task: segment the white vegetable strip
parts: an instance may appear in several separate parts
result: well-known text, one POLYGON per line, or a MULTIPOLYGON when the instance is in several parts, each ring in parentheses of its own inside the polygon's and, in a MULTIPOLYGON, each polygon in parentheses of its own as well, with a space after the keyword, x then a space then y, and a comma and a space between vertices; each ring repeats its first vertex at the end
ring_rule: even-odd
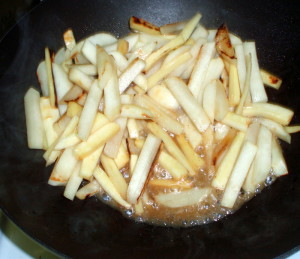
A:
POLYGON ((148 134, 148 135, 142 150, 140 154, 133 173, 128 187, 127 196, 127 200, 132 204, 136 204, 139 197, 143 188, 151 167, 159 147, 161 143, 161 140, 153 135, 152 134, 148 134))
POLYGON ((113 44, 117 42, 117 40, 115 36, 109 33, 103 32, 99 33, 97 33, 91 36, 89 36, 87 40, 94 44, 95 45, 105 46, 113 44))
POLYGON ((212 123, 214 122, 215 114, 216 93, 217 89, 216 87, 217 82, 214 80, 207 84, 204 90, 203 97, 203 108, 211 122, 212 123))
POLYGON ((47 74, 48 84, 48 90, 50 101, 51 106, 54 107, 55 107, 55 92, 53 79, 52 70, 52 64, 50 54, 50 52, 48 48, 45 48, 45 61, 47 74))
POLYGON ((287 167, 283 154, 280 144, 278 142, 274 136, 272 139, 272 157, 271 164, 273 173, 278 177, 284 175, 288 174, 288 170, 287 167))
POLYGON ((75 68, 71 68, 69 74, 69 79, 77 85, 81 87, 84 90, 88 92, 92 84, 93 80, 87 75, 80 70, 81 69, 75 68))
POLYGON ((257 149, 255 145, 250 142, 245 142, 241 150, 234 167, 231 175, 226 186, 226 188, 223 197, 221 201, 221 206, 231 208, 233 207, 238 196, 240 190, 248 172, 252 162, 253 162, 257 149))
POLYGON ((136 77, 141 73, 145 66, 145 62, 144 61, 140 59, 136 59, 129 65, 127 69, 123 72, 119 78, 119 89, 120 93, 123 93, 129 86, 136 77))
POLYGON ((81 140, 77 135, 76 133, 74 133, 70 134, 70 135, 66 137, 61 139, 56 145, 54 149, 57 150, 61 150, 75 145, 81 142, 81 140))
POLYGON ((125 129, 126 129, 127 123, 127 118, 118 118, 115 120, 115 124, 116 123, 119 125, 120 129, 115 136, 110 139, 106 144, 104 150, 105 155, 109 156, 111 158, 116 158, 121 144, 125 129))
POLYGON ((153 117, 153 115, 151 111, 142 107, 136 105, 130 104, 124 104, 126 105, 122 105, 121 112, 120 116, 122 117, 138 119, 149 119, 153 117))
MULTIPOLYGON (((209 63, 206 75, 204 80, 203 85, 205 87, 213 80, 219 79, 224 68, 224 64, 221 58, 219 57, 217 58, 211 59, 211 61, 209 63)), ((203 98, 203 102, 205 100, 204 96, 203 98)))
POLYGON ((44 147, 44 143, 45 133, 44 128, 40 106, 40 95, 38 91, 32 88, 30 88, 26 93, 24 98, 25 112, 26 119, 27 139, 28 147, 34 149, 43 149, 44 147))
POLYGON ((208 42, 210 43, 205 43, 202 47, 199 54, 191 76, 188 85, 189 88, 194 97, 198 100, 201 105, 202 103, 202 99, 204 87, 205 87, 204 82, 209 64, 215 53, 215 43, 213 42, 208 42))
POLYGON ((83 200, 90 197, 103 190, 100 185, 96 180, 93 180, 81 188, 76 192, 76 197, 81 200, 83 200))
POLYGON ((240 87, 241 93, 243 89, 245 84, 246 78, 246 65, 245 54, 243 44, 238 44, 234 46, 235 50, 235 53, 237 61, 237 68, 239 80, 240 87))
POLYGON ((114 200, 122 206, 128 209, 132 206, 131 205, 123 199, 114 186, 107 175, 106 174, 99 166, 97 166, 93 174, 95 178, 99 183, 106 193, 111 196, 114 200))
POLYGON ((82 52, 87 59, 93 64, 96 65, 97 61, 96 56, 96 47, 92 42, 87 39, 88 40, 85 40, 83 45, 82 48, 82 52))
POLYGON ((228 112, 227 114, 222 121, 222 123, 224 123, 226 125, 241 131, 246 131, 251 121, 249 118, 242 116, 232 112, 228 112))
POLYGON ((167 78, 166 80, 166 84, 168 88, 191 119, 199 131, 202 132, 206 130, 210 123, 209 119, 203 109, 189 91, 187 87, 183 81, 177 78, 171 77, 173 78, 167 78))
POLYGON ((98 85, 98 80, 95 80, 92 84, 86 100, 82 111, 81 114, 78 126, 78 135, 82 140, 86 140, 88 137, 91 131, 100 102, 103 93, 103 89, 101 89, 98 85))
POLYGON ((76 194, 83 179, 79 175, 80 167, 80 163, 78 163, 74 169, 71 176, 68 181, 66 187, 64 191, 64 196, 70 200, 73 200, 76 194))
POLYGON ((267 102, 268 100, 263 83, 261 77, 259 69, 259 66, 257 58, 255 42, 244 42, 243 46, 244 46, 245 55, 251 54, 251 58, 252 68, 250 84, 250 89, 252 100, 254 103, 261 102, 267 102))
POLYGON ((190 190, 185 190, 180 192, 162 193, 155 196, 155 200, 159 203, 167 207, 174 208, 189 206, 199 203, 206 199, 211 192, 212 188, 194 188, 190 190))
POLYGON ((271 74, 268 72, 264 70, 260 69, 260 73, 262 80, 265 85, 273 88, 278 90, 280 87, 282 83, 282 80, 276 76, 271 74))
POLYGON ((45 96, 49 96, 48 79, 46 67, 46 65, 45 61, 42 61, 38 66, 37 71, 37 75, 40 86, 42 91, 42 95, 45 96))

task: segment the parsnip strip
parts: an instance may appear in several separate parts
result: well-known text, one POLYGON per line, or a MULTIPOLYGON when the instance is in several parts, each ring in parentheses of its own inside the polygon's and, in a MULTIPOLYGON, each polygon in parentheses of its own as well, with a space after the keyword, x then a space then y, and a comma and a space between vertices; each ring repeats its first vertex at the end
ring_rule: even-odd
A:
POLYGON ((92 84, 93 80, 87 75, 80 70, 81 69, 75 68, 71 68, 69 74, 69 79, 74 83, 82 88, 84 90, 88 92, 92 84))
POLYGON ((104 146, 105 145, 102 145, 95 150, 89 155, 82 159, 82 161, 80 171, 80 176, 85 179, 88 180, 92 177, 94 171, 97 165, 100 160, 100 157, 102 153, 104 146))
POLYGON ((78 199, 83 200, 92 196, 96 194, 97 193, 99 193, 102 189, 99 183, 95 180, 93 180, 78 190, 75 195, 78 199))
POLYGON ((75 148, 71 147, 64 150, 56 163, 49 178, 48 183, 49 184, 54 186, 65 185, 68 181, 78 161, 74 155, 73 153, 74 149, 75 148))
POLYGON ((185 53, 175 58, 167 64, 159 69, 158 71, 151 75, 148 79, 148 88, 150 88, 154 86, 154 85, 165 77, 169 74, 174 70, 191 58, 192 58, 191 54, 188 52, 185 53))
POLYGON ((37 75, 40 86, 42 91, 42 95, 45 96, 49 96, 48 79, 46 66, 46 62, 44 61, 43 61, 38 65, 37 70, 37 75))
POLYGON ((145 62, 142 60, 137 58, 132 62, 124 72, 120 75, 119 80, 119 89, 120 93, 123 93, 129 86, 136 77, 141 73, 145 66, 145 62))
POLYGON ((68 136, 59 140, 54 149, 57 150, 61 150, 75 145, 81 142, 81 140, 77 135, 76 133, 73 133, 68 136))
POLYGON ((189 91, 185 83, 181 80, 177 78, 173 77, 172 78, 168 78, 165 80, 168 88, 172 93, 182 107, 200 132, 204 132, 206 130, 210 123, 210 121, 202 107, 199 104, 189 91))
POLYGON ((69 68, 75 68, 80 70, 85 74, 89 76, 94 76, 98 75, 97 69, 95 65, 91 64, 74 64, 69 68))
POLYGON ((285 131, 291 134, 294 133, 300 132, 300 125, 293 125, 289 126, 286 126, 284 127, 285 131))
POLYGON ((127 118, 140 119, 149 119, 153 117, 155 117, 154 116, 150 110, 149 112, 149 110, 136 105, 130 104, 126 104, 128 105, 122 105, 121 112, 120 116, 123 117, 127 118))
POLYGON ((155 196, 155 199, 158 203, 167 207, 174 208, 178 208, 187 206, 191 206, 201 202, 206 199, 211 192, 211 188, 206 187, 208 188, 194 188, 189 190, 185 190, 180 192, 162 193, 159 194, 155 196))
POLYGON ((53 79, 52 70, 52 65, 49 48, 45 48, 45 61, 47 74, 48 84, 48 90, 50 101, 50 103, 52 107, 55 107, 55 101, 56 97, 55 96, 55 92, 53 79))
POLYGON ((232 112, 228 112, 227 114, 222 121, 225 125, 229 126, 241 131, 246 131, 251 121, 249 118, 242 116, 232 112))
POLYGON ((192 166, 195 172, 199 171, 199 169, 203 168, 205 164, 204 160, 196 153, 188 141, 186 140, 184 135, 178 135, 174 138, 176 138, 176 141, 187 159, 192 166))
POLYGON ((137 200, 140 195, 145 183, 151 167, 159 147, 161 143, 161 140, 153 135, 152 134, 148 134, 146 141, 140 154, 133 173, 128 187, 127 196, 127 200, 132 204, 136 204, 137 200))
POLYGON ((238 156, 243 143, 245 137, 245 133, 239 131, 230 146, 228 151, 225 156, 222 160, 218 168, 217 168, 215 176, 212 182, 212 186, 218 189, 223 190, 225 189, 226 185, 231 174, 235 163, 238 156))
POLYGON ((232 208, 234 205, 247 174, 256 154, 257 148, 255 145, 250 142, 245 142, 241 150, 234 167, 231 175, 226 186, 226 188, 223 197, 221 201, 221 206, 232 208))
POLYGON ((153 179, 148 182, 149 186, 165 188, 170 188, 187 189, 191 189, 193 185, 192 186, 192 182, 187 182, 186 180, 182 181, 178 181, 170 179, 153 179))
POLYGON ((97 166, 93 174, 95 178, 99 183, 106 193, 112 197, 117 203, 126 208, 128 209, 132 206, 129 203, 124 200, 118 192, 114 185, 113 185, 111 181, 104 171, 98 166, 97 166))
POLYGON ((179 162, 166 152, 162 151, 159 156, 158 161, 160 165, 164 168, 172 175, 173 179, 178 180, 186 176, 187 174, 188 173, 186 168, 179 163, 179 162))
POLYGON ((240 85, 238 75, 237 65, 231 64, 229 66, 229 90, 228 88, 229 94, 229 105, 232 107, 236 106, 239 104, 241 96, 240 93, 240 85))
POLYGON ((134 102, 138 105, 147 109, 151 111, 151 113, 155 116, 151 119, 156 122, 162 127, 171 132, 175 134, 181 134, 183 131, 183 127, 181 123, 180 123, 175 119, 176 117, 158 103, 156 101, 145 95, 136 95, 134 99, 134 102))
MULTIPOLYGON (((211 82, 212 80, 216 80, 219 79, 224 68, 224 64, 221 58, 219 57, 217 58, 211 59, 211 61, 209 63, 203 84, 205 86, 211 82)), ((205 100, 204 96, 203 98, 203 102, 205 100)))
POLYGON ((186 22, 184 21, 182 22, 178 22, 164 25, 160 27, 160 30, 161 34, 167 34, 165 35, 170 34, 177 33, 183 29, 186 24, 186 22))
POLYGON ((97 61, 96 54, 96 47, 89 39, 85 40, 83 45, 82 48, 82 52, 85 57, 94 65, 96 65, 97 61))
POLYGON ((105 125, 88 137, 87 141, 81 143, 76 147, 74 151, 78 159, 82 159, 90 154, 99 147, 104 144, 112 138, 118 132, 120 128, 118 124, 117 124, 113 122, 105 125))
POLYGON ((44 149, 45 132, 43 123, 42 119, 42 115, 40 105, 40 95, 38 91, 32 88, 30 88, 26 93, 24 97, 25 115, 26 119, 27 139, 28 147, 34 149, 44 149))
POLYGON ((77 103, 78 102, 71 101, 69 103, 68 101, 68 106, 66 115, 69 117, 72 117, 78 115, 76 116, 80 116, 80 115, 82 111, 82 106, 77 103))
POLYGON ((289 124, 294 114, 294 112, 288 108, 286 108, 276 104, 266 103, 253 103, 243 108, 243 113, 242 111, 243 116, 253 117, 256 116, 261 116, 274 121, 281 124, 285 126, 289 124))
POLYGON ((78 135, 82 140, 86 140, 88 137, 90 133, 97 113, 101 98, 102 98, 103 90, 98 86, 98 82, 96 79, 92 84, 83 108, 81 114, 78 126, 78 135))
POLYGON ((118 192, 124 200, 125 200, 128 187, 126 182, 122 174, 119 170, 114 161, 114 160, 102 154, 100 160, 103 167, 108 176, 112 183, 118 191, 118 192))
POLYGON ((191 35, 198 24, 202 16, 200 13, 196 13, 186 24, 180 34, 181 34, 184 40, 187 41, 191 35))
POLYGON ((203 108, 211 122, 212 123, 214 122, 215 114, 216 99, 217 85, 217 81, 215 80, 213 81, 212 81, 208 84, 206 86, 203 93, 203 108))
POLYGON ((288 174, 288 170, 287 167, 283 154, 282 150, 280 145, 275 137, 273 137, 272 140, 272 152, 271 157, 272 155, 271 161, 272 171, 277 177, 282 176, 288 174))
POLYGON ((73 31, 70 29, 68 29, 68 30, 64 32, 63 36, 65 44, 67 49, 71 51, 75 46, 76 45, 76 41, 74 37, 73 31))
POLYGON ((205 85, 203 84, 205 79, 207 70, 209 66, 209 63, 213 57, 215 53, 215 43, 213 42, 208 42, 210 43, 205 43, 202 47, 199 54, 195 65, 193 71, 189 80, 188 86, 190 90, 194 97, 198 100, 201 105, 202 103, 203 92, 205 85))
POLYGON ((267 70, 260 69, 260 73, 262 80, 265 85, 273 88, 277 90, 279 89, 282 83, 282 80, 276 76, 266 71, 267 70))
POLYGON ((124 138, 123 137, 122 142, 119 148, 117 156, 114 160, 119 170, 125 167, 130 161, 129 153, 127 148, 126 139, 124 138))
POLYGON ((190 175, 195 175, 195 172, 182 152, 171 137, 159 126, 155 123, 151 122, 147 124, 148 129, 150 130, 152 134, 159 138, 163 141, 168 152, 181 164, 188 170, 190 175))
POLYGON ((243 46, 244 46, 245 55, 246 55, 250 54, 251 56, 252 69, 250 83, 250 89, 252 100, 254 103, 263 102, 267 102, 268 100, 260 73, 259 68, 258 59, 257 61, 256 47, 255 42, 244 42, 243 46))
POLYGON ((121 144, 125 129, 126 129, 127 122, 127 118, 117 118, 115 121, 119 126, 120 129, 115 136, 110 139, 106 144, 104 150, 104 154, 111 158, 116 158, 118 154, 119 149, 121 144))
POLYGON ((68 198, 69 200, 73 200, 76 194, 83 179, 79 175, 80 167, 80 163, 78 163, 73 170, 72 174, 69 179, 67 183, 66 187, 64 191, 64 197, 68 198))
POLYGON ((218 79, 216 86, 216 98, 217 102, 215 104, 215 120, 220 121, 222 121, 227 114, 229 110, 229 104, 225 90, 220 81, 218 79))
POLYGON ((242 92, 244 88, 246 79, 246 64, 245 55, 244 51, 243 44, 238 44, 234 46, 235 50, 235 53, 237 61, 237 69, 239 81, 240 90, 242 94, 242 92))
POLYGON ((160 35, 160 28, 157 26, 143 19, 132 16, 129 21, 129 25, 131 29, 131 30, 136 31, 142 32, 155 35, 160 35))

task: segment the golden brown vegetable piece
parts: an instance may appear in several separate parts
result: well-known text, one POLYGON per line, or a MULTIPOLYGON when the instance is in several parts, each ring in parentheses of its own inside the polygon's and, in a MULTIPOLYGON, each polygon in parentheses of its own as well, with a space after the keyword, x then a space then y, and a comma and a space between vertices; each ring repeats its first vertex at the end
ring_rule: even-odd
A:
POLYGON ((159 35, 160 33, 160 28, 153 24, 147 21, 140 18, 138 18, 134 16, 133 15, 130 19, 129 24, 130 24, 130 28, 135 31, 138 31, 146 33, 155 35, 159 35))

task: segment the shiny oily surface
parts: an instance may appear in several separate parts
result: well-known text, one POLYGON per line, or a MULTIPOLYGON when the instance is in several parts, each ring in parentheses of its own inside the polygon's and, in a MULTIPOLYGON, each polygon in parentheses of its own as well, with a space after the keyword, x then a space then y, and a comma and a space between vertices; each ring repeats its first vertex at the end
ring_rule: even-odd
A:
MULTIPOLYGON (((254 39, 257 43, 259 60, 262 67, 283 78, 282 88, 277 92, 273 90, 268 91, 271 100, 292 108, 299 115, 299 89, 295 86, 299 85, 299 47, 300 40, 298 8, 293 1, 265 1, 262 6, 261 1, 163 1, 127 1, 121 4, 117 1, 67 1, 45 1, 26 17, 1 41, 0 88, 1 133, 0 204, 2 209, 19 226, 32 237, 63 255, 78 258, 120 257, 125 258, 139 257, 182 258, 242 258, 274 258, 300 245, 299 231, 300 227, 299 214, 300 191, 299 174, 299 137, 294 135, 291 146, 283 145, 290 174, 277 180, 272 186, 266 188, 257 196, 230 217, 205 225, 187 228, 169 228, 139 223, 126 219, 117 211, 107 206, 93 197, 84 201, 69 202, 62 195, 63 189, 46 185, 52 168, 45 168, 41 151, 27 150, 23 101, 23 96, 30 85, 37 85, 35 70, 38 63, 43 57, 43 48, 47 45, 55 51, 63 44, 63 39, 57 38, 69 27, 73 28, 75 35, 80 39, 97 31, 109 31, 118 35, 125 35, 128 31, 127 20, 132 15, 143 18, 159 25, 191 17, 198 9, 203 15, 203 23, 208 28, 215 28, 225 21, 232 32, 240 36, 244 40, 254 39)), ((292 123, 300 123, 297 114, 292 123)))

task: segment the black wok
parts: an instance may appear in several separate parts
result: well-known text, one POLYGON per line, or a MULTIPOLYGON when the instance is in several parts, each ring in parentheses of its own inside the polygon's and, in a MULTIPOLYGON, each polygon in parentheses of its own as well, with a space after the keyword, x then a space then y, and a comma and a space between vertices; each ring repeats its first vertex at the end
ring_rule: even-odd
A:
POLYGON ((83 201, 70 202, 62 196, 63 189, 46 185, 51 168, 45 168, 41 151, 28 150, 26 140, 23 95, 30 85, 38 86, 35 74, 37 65, 43 57, 43 50, 46 45, 55 51, 63 44, 62 33, 71 26, 78 40, 97 31, 109 31, 117 35, 125 35, 128 31, 128 18, 132 15, 142 17, 159 25, 191 17, 197 10, 203 14, 202 21, 207 28, 215 28, 225 21, 231 32, 238 34, 245 40, 253 40, 257 42, 259 60, 262 67, 282 77, 285 82, 280 90, 268 90, 271 100, 293 108, 296 114, 292 123, 299 123, 300 107, 299 103, 300 67, 300 52, 299 8, 293 0, 279 1, 264 1, 254 0, 240 1, 206 0, 192 1, 170 0, 110 1, 92 0, 88 1, 72 0, 43 2, 19 22, 0 43, 1 62, 0 67, 0 126, 0 207, 19 227, 36 240, 62 255, 77 258, 146 258, 150 257, 169 258, 270 258, 299 250, 300 238, 300 183, 299 179, 300 159, 300 136, 294 135, 291 145, 283 145, 290 174, 279 179, 270 187, 265 189, 237 212, 220 221, 201 226, 186 228, 167 228, 138 223, 126 219, 118 212, 93 198, 83 201))

